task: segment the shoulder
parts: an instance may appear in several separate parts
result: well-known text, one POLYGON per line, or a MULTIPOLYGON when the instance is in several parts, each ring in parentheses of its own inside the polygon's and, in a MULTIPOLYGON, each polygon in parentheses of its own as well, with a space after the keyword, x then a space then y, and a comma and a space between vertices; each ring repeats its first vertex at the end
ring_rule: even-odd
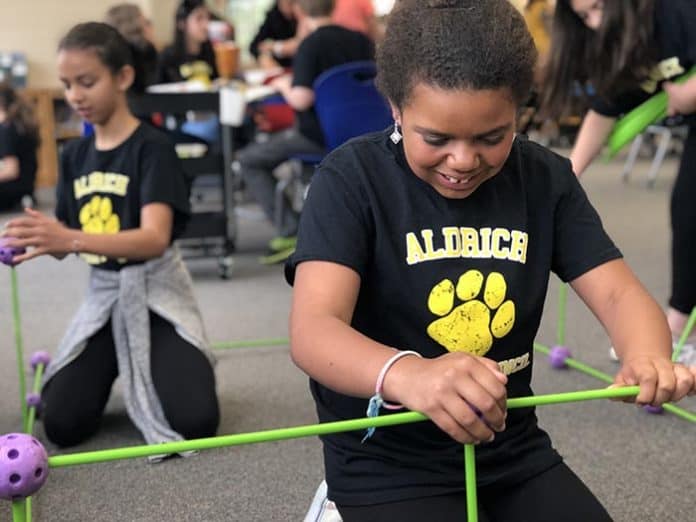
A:
POLYGON ((76 159, 84 156, 88 151, 94 147, 94 140, 93 136, 86 136, 74 139, 73 139, 64 144, 61 154, 63 158, 72 159, 76 159))
POLYGON ((545 192, 563 192, 578 182, 573 170, 569 159, 558 154, 537 143, 529 140, 525 137, 518 137, 513 145, 508 162, 508 167, 516 171, 528 188, 535 190, 539 189, 545 192))
POLYGON ((161 154, 175 154, 175 148, 169 137, 163 132, 144 122, 142 122, 134 134, 132 141, 134 145, 141 147, 146 151, 151 150, 154 152, 161 154))
POLYGON ((402 171, 397 160, 397 154, 389 145, 388 131, 379 131, 354 138, 330 152, 322 162, 315 176, 328 176, 333 178, 332 184, 340 184, 346 186, 361 187, 367 190, 374 190, 381 186, 389 186, 393 181, 394 174, 401 175, 402 171))

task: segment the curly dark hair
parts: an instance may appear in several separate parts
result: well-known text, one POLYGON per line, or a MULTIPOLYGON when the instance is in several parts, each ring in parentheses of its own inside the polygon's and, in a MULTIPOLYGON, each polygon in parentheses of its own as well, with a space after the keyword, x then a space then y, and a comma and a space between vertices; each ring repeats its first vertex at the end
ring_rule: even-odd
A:
POLYGON ((516 104, 520 106, 528 100, 533 80, 533 70, 538 55, 522 15, 506 0, 402 0, 389 17, 385 37, 377 52, 377 83, 380 90, 399 110, 406 104, 415 85, 421 82, 446 90, 475 90, 509 88, 516 104))

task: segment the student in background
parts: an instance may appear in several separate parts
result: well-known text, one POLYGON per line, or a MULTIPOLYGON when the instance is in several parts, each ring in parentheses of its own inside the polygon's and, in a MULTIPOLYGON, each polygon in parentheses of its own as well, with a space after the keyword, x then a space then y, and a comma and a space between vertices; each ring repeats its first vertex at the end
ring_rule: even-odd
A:
MULTIPOLYGON (((273 134, 266 142, 251 144, 239 152, 234 168, 240 172, 250 193, 262 207, 270 221, 274 222, 276 180, 273 174, 275 168, 296 154, 321 154, 325 151, 323 135, 314 108, 314 97, 313 84, 320 74, 333 67, 348 62, 374 59, 374 44, 363 34, 335 25, 332 21, 331 15, 334 5, 333 0, 295 0, 295 7, 298 19, 305 18, 310 34, 302 40, 295 56, 292 74, 276 78, 272 83, 296 112, 296 127, 273 134)), ((278 263, 288 257, 293 252, 299 216, 289 205, 284 205, 282 227, 269 245, 269 253, 260 260, 264 263, 278 263)))
POLYGON ((374 8, 372 0, 335 0, 335 8, 332 16, 334 23, 355 31, 362 32, 374 40, 378 40, 380 36, 379 29, 375 15, 374 8))
MULTIPOLYGON (((590 99, 590 109, 585 116, 570 156, 576 175, 581 176, 601 150, 617 119, 660 91, 668 95, 668 116, 682 116, 689 129, 684 145, 678 173, 672 191, 670 204, 672 241, 671 259, 672 281, 667 317, 675 341, 679 338, 691 311, 696 305, 696 206, 693 202, 696 197, 696 76, 681 84, 674 83, 674 79, 696 66, 696 2, 689 0, 614 0, 603 2, 588 0, 557 0, 550 59, 545 82, 545 105, 552 117, 562 114, 572 93, 578 84, 584 87, 591 86, 597 94, 590 99)), ((689 341, 690 349, 681 353, 696 360, 695 334, 689 341)))
POLYGON ((8 83, 0 83, 0 211, 13 209, 22 205, 33 206, 33 196, 37 167, 37 160, 36 153, 39 141, 37 123, 32 109, 17 93, 8 83))
POLYGON ((106 13, 105 22, 117 29, 124 38, 130 45, 133 56, 135 72, 135 78, 131 90, 136 93, 142 93, 150 85, 156 83, 158 55, 155 45, 154 34, 151 21, 144 15, 139 6, 131 3, 123 3, 112 6, 106 13))
POLYGON ((286 54, 282 42, 294 38, 297 30, 297 23, 293 9, 293 0, 277 0, 276 4, 267 13, 264 21, 250 45, 250 52, 259 62, 260 66, 274 66, 289 67, 292 63, 292 55, 286 54))
POLYGON ((160 55, 157 76, 157 83, 166 83, 195 80, 207 85, 218 76, 214 52, 208 33, 208 25, 210 18, 210 14, 204 0, 182 0, 176 11, 175 18, 175 28, 173 44, 165 48, 160 55))
POLYGON ((220 422, 212 358, 188 272, 173 241, 181 234, 189 215, 189 196, 184 174, 169 138, 131 115, 125 96, 133 80, 132 56, 126 42, 114 28, 104 23, 87 23, 74 26, 59 43, 58 70, 67 101, 75 111, 94 126, 94 135, 69 142, 62 153, 55 219, 32 210, 8 222, 2 234, 14 238, 9 245, 28 248, 27 253, 14 258, 19 263, 45 254, 61 259, 75 253, 91 265, 87 295, 59 345, 44 380, 42 420, 47 437, 58 446, 69 446, 81 443, 97 431, 115 379, 122 377, 127 413, 149 444, 214 435, 220 422))

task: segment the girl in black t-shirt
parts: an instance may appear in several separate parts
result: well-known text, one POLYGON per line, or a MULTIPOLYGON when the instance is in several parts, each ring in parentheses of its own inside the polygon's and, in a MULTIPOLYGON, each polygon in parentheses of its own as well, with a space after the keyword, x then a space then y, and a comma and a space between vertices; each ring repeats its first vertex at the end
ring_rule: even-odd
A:
POLYGON ((21 98, 9 84, 3 83, 0 86, 0 211, 10 209, 19 205, 24 197, 33 195, 37 167, 36 150, 38 143, 38 131, 32 108, 21 98))
POLYGON ((204 0, 182 0, 177 9, 175 16, 174 42, 163 50, 160 55, 157 77, 157 83, 167 83, 183 81, 198 80, 206 84, 218 76, 213 47, 208 36, 208 23, 210 19, 210 14, 204 0))
POLYGON ((328 493, 344 521, 459 521, 467 518, 462 469, 462 443, 478 443, 476 454, 481 520, 500 522, 556 520, 578 522, 611 520, 602 505, 556 454, 547 435, 538 427, 533 408, 506 411, 506 398, 529 395, 534 344, 551 271, 568 282, 601 321, 624 358, 614 383, 641 385, 637 403, 660 404, 694 392, 694 374, 682 365, 671 364, 669 329, 660 308, 630 271, 606 233, 566 160, 533 143, 515 137, 517 112, 531 88, 536 51, 521 15, 507 0, 403 0, 391 15, 377 58, 379 87, 392 106, 395 129, 354 139, 327 156, 313 178, 300 221, 297 248, 286 267, 286 277, 294 286, 290 327, 292 360, 310 376, 310 386, 321 422, 338 421, 373 413, 383 405, 422 412, 433 421, 377 429, 374 433, 348 432, 322 436, 328 493))
POLYGON ((576 82, 591 85, 598 94, 590 102, 590 109, 585 117, 570 157, 575 172, 579 177, 601 150, 618 116, 629 111, 662 89, 668 94, 668 111, 670 116, 683 115, 689 128, 671 198, 672 249, 672 285, 667 317, 674 338, 679 337, 696 302, 696 242, 696 207, 693 203, 696 195, 696 77, 681 85, 670 81, 696 66, 696 3, 691 0, 558 0, 555 14, 551 56, 547 72, 545 102, 551 115, 560 115, 576 82))
POLYGON ((88 294, 59 345, 53 363, 48 367, 42 392, 44 428, 49 439, 62 447, 82 442, 97 430, 114 381, 119 374, 124 381, 125 405, 130 416, 148 443, 212 436, 217 428, 219 417, 215 380, 207 343, 188 273, 172 240, 180 234, 189 212, 188 189, 172 144, 162 134, 137 120, 129 110, 125 95, 135 77, 128 45, 115 28, 99 22, 76 25, 59 43, 58 70, 67 101, 76 112, 94 126, 94 135, 68 143, 62 156, 55 220, 32 209, 8 223, 3 235, 13 238, 11 245, 30 249, 14 259, 19 263, 47 253, 60 259, 73 252, 92 265, 88 294))

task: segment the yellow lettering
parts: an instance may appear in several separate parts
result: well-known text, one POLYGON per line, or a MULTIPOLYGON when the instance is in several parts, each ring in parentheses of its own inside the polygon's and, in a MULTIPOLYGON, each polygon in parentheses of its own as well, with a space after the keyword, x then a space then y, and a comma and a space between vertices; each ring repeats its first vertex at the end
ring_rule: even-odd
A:
POLYGON ((426 260, 426 256, 415 234, 409 231, 406 236, 407 255, 406 260, 407 264, 412 265, 426 260))
POLYGON ((510 254, 509 248, 501 245, 501 242, 505 241, 506 242, 510 240, 510 233, 507 229, 503 228, 497 228, 493 230, 492 235, 491 245, 492 249, 493 257, 497 259, 507 259, 510 254))
POLYGON ((459 256, 462 249, 461 244, 461 239, 459 233, 459 229, 456 227, 443 227, 442 231, 444 238, 445 257, 450 258, 455 258, 459 256))
POLYGON ((526 263, 526 257, 528 238, 528 234, 514 229, 511 233, 510 260, 514 261, 518 261, 522 263, 526 263))
POLYGON ((461 251, 462 253, 462 257, 469 258, 475 258, 479 257, 479 235, 476 229, 467 227, 461 227, 460 230, 462 245, 461 251))

